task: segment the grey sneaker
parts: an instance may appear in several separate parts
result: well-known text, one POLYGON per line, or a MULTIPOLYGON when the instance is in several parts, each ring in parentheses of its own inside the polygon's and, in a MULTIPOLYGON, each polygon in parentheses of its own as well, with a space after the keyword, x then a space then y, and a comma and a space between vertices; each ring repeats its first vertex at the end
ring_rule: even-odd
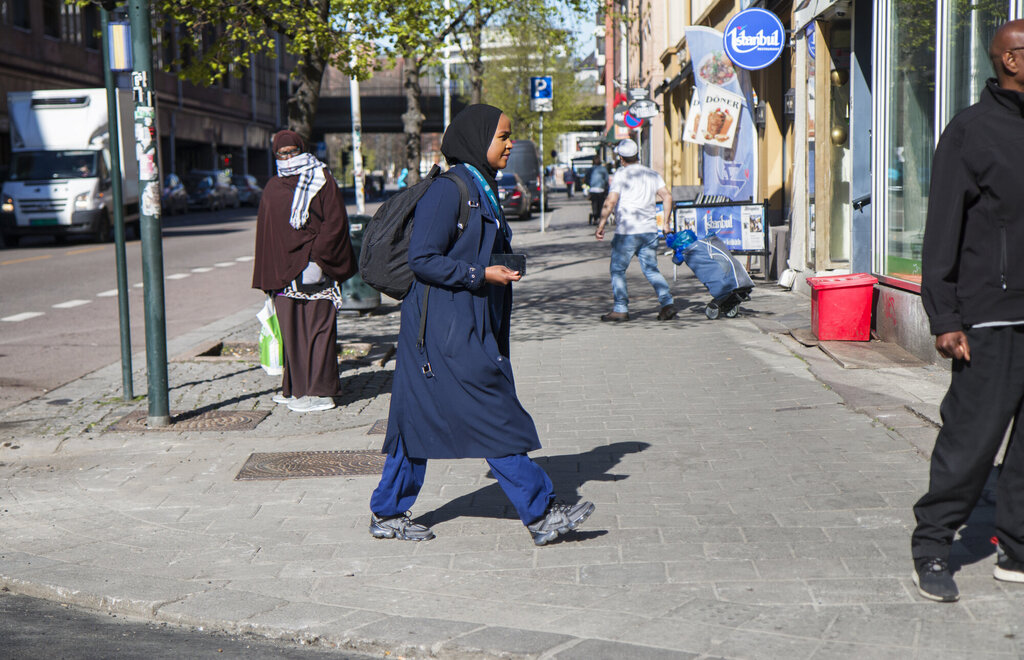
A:
POLYGON ((434 539, 435 535, 430 528, 412 521, 408 512, 398 516, 387 518, 382 518, 371 512, 371 519, 369 530, 372 536, 379 539, 387 539, 394 538, 400 540, 420 541, 434 539))
POLYGON ((541 546, 551 542, 559 536, 575 529, 593 513, 595 506, 592 502, 584 501, 574 505, 554 503, 550 505, 545 516, 527 526, 536 545, 541 546))
POLYGON ((956 602, 959 598, 959 592, 950 572, 947 560, 937 557, 915 558, 915 572, 913 576, 913 580, 920 594, 926 598, 941 602, 956 602))
POLYGON ((283 404, 285 405, 290 404, 296 401, 296 397, 292 396, 285 396, 282 394, 276 394, 272 399, 273 402, 277 404, 283 404))
POLYGON ((331 397, 305 396, 286 404, 289 410, 302 413, 329 410, 335 408, 335 403, 331 397))
POLYGON ((1024 562, 1021 562, 1008 555, 1001 547, 997 546, 997 563, 993 573, 996 580, 1019 583, 1024 583, 1024 562))

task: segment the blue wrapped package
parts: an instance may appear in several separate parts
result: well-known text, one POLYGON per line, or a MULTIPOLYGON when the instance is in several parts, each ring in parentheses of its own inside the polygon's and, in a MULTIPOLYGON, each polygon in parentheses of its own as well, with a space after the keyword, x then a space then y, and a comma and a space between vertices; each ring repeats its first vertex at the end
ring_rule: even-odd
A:
POLYGON ((715 234, 710 234, 706 237, 693 242, 683 250, 683 259, 701 282, 705 285, 715 301, 720 302, 739 290, 744 294, 748 293, 754 286, 753 282, 743 266, 734 258, 725 245, 715 234))

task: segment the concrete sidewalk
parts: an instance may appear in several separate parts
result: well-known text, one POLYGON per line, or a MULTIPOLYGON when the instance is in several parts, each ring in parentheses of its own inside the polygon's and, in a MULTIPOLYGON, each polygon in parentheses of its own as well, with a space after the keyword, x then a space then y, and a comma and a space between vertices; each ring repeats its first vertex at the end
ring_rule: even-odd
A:
POLYGON ((382 364, 398 332, 397 306, 363 318, 339 318, 340 340, 361 350, 340 365, 344 393, 336 410, 300 416, 270 402, 279 384, 250 360, 206 360, 193 357, 204 344, 255 340, 255 311, 222 321, 171 345, 171 409, 186 411, 270 412, 252 431, 114 431, 111 425, 146 404, 119 401, 120 371, 116 364, 0 415, 0 583, 12 591, 162 621, 318 643, 330 647, 411 657, 668 658, 1018 658, 1024 656, 1024 589, 992 580, 992 503, 976 512, 955 549, 962 600, 949 606, 922 601, 910 581, 911 505, 924 490, 936 409, 948 378, 942 365, 844 369, 821 350, 795 342, 786 331, 808 325, 809 300, 769 285, 759 287, 736 319, 709 322, 701 311, 708 295, 684 267, 672 288, 683 311, 672 322, 657 322, 657 302, 635 263, 629 271, 632 322, 616 325, 597 322, 611 307, 607 268, 610 245, 594 241, 581 200, 555 211, 550 231, 540 235, 536 222, 517 224, 516 245, 529 255, 529 274, 516 289, 512 356, 521 400, 537 422, 545 449, 536 453, 564 499, 590 498, 598 507, 581 531, 543 549, 534 547, 482 460, 432 461, 414 515, 434 528, 438 538, 420 544, 373 540, 366 530, 374 475, 245 481, 234 479, 252 452, 376 450, 384 436, 370 433, 387 414, 393 359, 382 364))

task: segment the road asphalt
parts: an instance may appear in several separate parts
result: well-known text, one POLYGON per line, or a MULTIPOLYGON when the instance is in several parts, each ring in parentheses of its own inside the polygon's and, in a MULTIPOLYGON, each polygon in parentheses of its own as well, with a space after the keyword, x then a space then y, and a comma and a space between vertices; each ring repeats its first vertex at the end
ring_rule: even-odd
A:
MULTIPOLYGON (((949 367, 916 362, 883 342, 814 344, 807 339, 810 299, 761 281, 736 318, 709 321, 702 312, 708 294, 684 266, 672 286, 681 313, 672 321, 657 321, 658 302, 635 262, 629 270, 632 321, 615 325, 598 321, 612 307, 607 267, 611 241, 596 242, 586 222, 587 202, 578 199, 549 214, 550 228, 541 234, 536 220, 516 225, 515 245, 528 255, 528 276, 515 288, 512 355, 519 395, 538 425, 544 448, 535 454, 565 501, 592 500, 597 510, 580 530, 537 549, 481 460, 431 461, 413 516, 434 528, 438 538, 420 544, 370 538, 368 504, 387 411, 399 312, 393 301, 366 316, 339 315, 341 397, 335 410, 299 415, 271 402, 280 379, 265 375, 252 358, 199 356, 217 343, 253 343, 258 294, 249 309, 170 342, 170 400, 176 423, 170 431, 133 427, 122 418, 146 410, 144 400, 122 402, 117 363, 0 414, 0 587, 11 592, 153 621, 302 642, 322 649, 416 658, 1019 658, 1024 656, 1024 587, 993 580, 993 509, 990 491, 958 538, 953 557, 963 598, 945 606, 920 599, 910 579, 911 506, 927 486, 928 462, 949 367), (253 453, 304 452, 264 479, 236 480, 253 453), (299 477, 299 471, 333 472, 327 461, 341 457, 370 474, 299 477), (222 430, 213 414, 234 422, 266 413, 251 430, 222 430)), ((145 372, 135 373, 136 392, 146 391, 145 372)))

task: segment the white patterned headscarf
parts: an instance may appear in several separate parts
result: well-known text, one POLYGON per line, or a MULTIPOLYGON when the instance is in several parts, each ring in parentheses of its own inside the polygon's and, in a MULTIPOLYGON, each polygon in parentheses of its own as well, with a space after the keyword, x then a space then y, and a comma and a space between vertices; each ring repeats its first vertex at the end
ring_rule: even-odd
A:
MULTIPOLYGON (((325 171, 326 165, 310 153, 301 153, 286 160, 276 160, 277 175, 281 177, 299 176, 299 180, 294 192, 290 211, 289 224, 297 230, 304 227, 309 217, 309 207, 312 199, 326 183, 325 171)), ((281 131, 274 136, 273 147, 275 153, 285 146, 294 146, 303 152, 304 144, 301 137, 293 131, 281 131)))

